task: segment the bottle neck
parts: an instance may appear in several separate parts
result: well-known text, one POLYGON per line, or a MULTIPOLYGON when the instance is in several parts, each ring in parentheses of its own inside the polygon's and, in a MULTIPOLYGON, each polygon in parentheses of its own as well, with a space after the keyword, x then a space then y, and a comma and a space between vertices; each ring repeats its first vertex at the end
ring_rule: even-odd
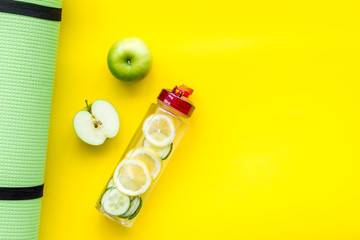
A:
POLYGON ((168 105, 163 103, 163 102, 158 100, 158 102, 157 100, 159 106, 164 109, 170 112, 175 115, 184 119, 188 119, 189 117, 172 107, 168 105))

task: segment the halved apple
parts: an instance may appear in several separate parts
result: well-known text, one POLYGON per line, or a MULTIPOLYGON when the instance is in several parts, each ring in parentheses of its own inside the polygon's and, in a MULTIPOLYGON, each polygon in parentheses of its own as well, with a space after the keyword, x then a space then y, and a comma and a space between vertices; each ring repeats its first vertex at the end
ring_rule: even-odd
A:
POLYGON ((102 145, 107 138, 111 138, 116 136, 118 132, 120 124, 119 117, 116 110, 111 103, 105 100, 97 100, 88 106, 87 99, 86 101, 87 107, 83 110, 79 111, 75 116, 73 122, 74 129, 79 138, 83 141, 91 145, 102 145))

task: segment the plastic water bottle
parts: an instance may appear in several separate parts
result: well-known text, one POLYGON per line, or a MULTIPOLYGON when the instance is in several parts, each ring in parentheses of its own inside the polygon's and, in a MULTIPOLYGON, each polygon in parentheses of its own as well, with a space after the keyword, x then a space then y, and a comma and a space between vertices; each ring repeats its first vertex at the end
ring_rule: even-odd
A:
POLYGON ((188 100, 189 96, 193 93, 192 89, 183 85, 179 87, 175 86, 173 90, 163 89, 157 99, 157 103, 151 104, 128 146, 122 156, 107 184, 95 205, 98 210, 108 217, 126 226, 131 227, 167 164, 179 143, 188 125, 188 120, 196 107, 188 100))

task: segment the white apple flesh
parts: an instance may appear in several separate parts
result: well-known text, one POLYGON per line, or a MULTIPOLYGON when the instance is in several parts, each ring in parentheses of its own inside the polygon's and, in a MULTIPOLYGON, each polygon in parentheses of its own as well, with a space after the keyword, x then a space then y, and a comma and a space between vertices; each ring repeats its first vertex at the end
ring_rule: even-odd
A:
POLYGON ((91 145, 99 145, 103 144, 106 139, 114 137, 117 135, 119 128, 119 118, 116 110, 111 103, 105 100, 98 100, 86 108, 86 110, 79 111, 75 116, 73 122, 74 129, 79 138, 85 142, 91 145))

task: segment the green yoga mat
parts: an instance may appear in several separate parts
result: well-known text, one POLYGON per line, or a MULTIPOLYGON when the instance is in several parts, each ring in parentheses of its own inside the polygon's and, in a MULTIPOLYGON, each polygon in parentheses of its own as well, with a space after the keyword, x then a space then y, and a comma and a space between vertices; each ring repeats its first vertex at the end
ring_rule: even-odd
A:
POLYGON ((39 223, 42 190, 48 133, 57 48, 61 13, 61 0, 26 0, 20 1, 0 0, 0 147, 0 240, 24 239, 37 239, 39 223))

